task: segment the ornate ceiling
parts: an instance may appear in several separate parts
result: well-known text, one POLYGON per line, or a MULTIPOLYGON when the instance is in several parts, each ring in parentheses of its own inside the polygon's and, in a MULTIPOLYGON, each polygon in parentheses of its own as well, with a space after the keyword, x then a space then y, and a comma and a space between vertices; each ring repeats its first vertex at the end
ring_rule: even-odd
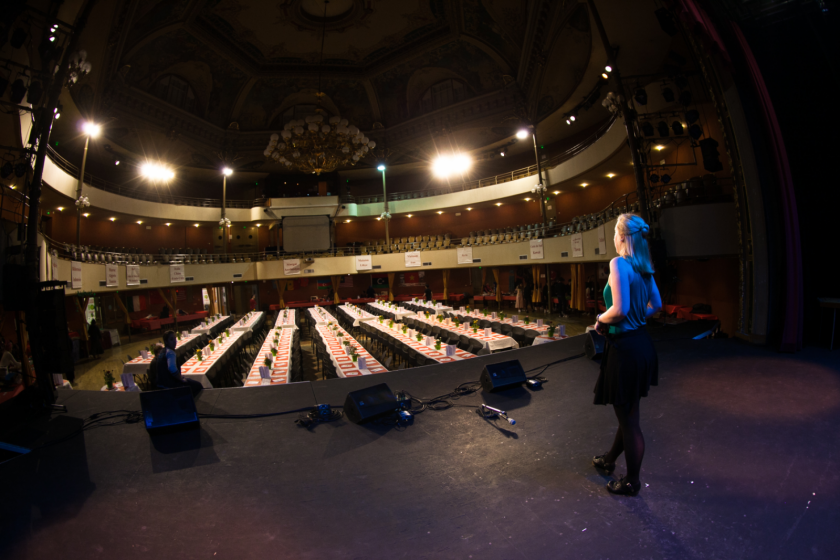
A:
POLYGON ((149 142, 182 165, 201 167, 216 166, 220 152, 237 153, 239 164, 264 173, 278 170, 260 156, 271 131, 282 128, 284 112, 296 106, 318 103, 319 80, 323 106, 329 113, 343 116, 393 152, 394 163, 411 161, 445 135, 470 150, 501 141, 520 119, 539 120, 557 111, 581 84, 594 47, 587 5, 564 0, 330 0, 326 7, 323 0, 117 0, 99 4, 112 15, 109 34, 90 28, 82 34, 91 43, 93 32, 103 37, 103 62, 95 71, 103 73, 71 92, 82 112, 111 120, 109 141, 136 155, 149 153, 149 142), (160 98, 155 85, 165 76, 176 75, 194 91, 195 107, 188 112, 160 98), (464 84, 466 100, 435 109, 421 103, 422 96, 434 85, 451 78, 464 84), (324 56, 319 66, 322 37, 324 56))

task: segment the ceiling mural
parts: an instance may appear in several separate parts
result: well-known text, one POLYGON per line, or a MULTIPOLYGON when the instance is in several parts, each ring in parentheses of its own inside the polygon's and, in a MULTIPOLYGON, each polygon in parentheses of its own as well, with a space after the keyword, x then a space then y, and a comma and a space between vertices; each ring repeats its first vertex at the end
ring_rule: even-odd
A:
MULTIPOLYGON (((148 92, 158 78, 177 65, 185 62, 202 63, 211 70, 212 86, 206 94, 206 105, 204 116, 210 123, 224 128, 228 126, 228 119, 233 105, 242 87, 248 79, 244 71, 219 56, 186 30, 179 29, 155 38, 146 44, 129 59, 124 61, 132 67, 126 77, 127 84, 148 92)), ((194 90, 204 89, 195 84, 194 90)))
POLYGON ((481 94, 501 87, 503 70, 482 49, 463 41, 457 41, 445 45, 416 57, 373 78, 372 82, 377 93, 384 125, 399 123, 410 116, 410 109, 407 104, 408 94, 407 88, 411 77, 417 70, 428 67, 444 67, 459 75, 463 81, 467 82, 476 94, 481 94))
POLYGON ((158 28, 178 20, 184 16, 191 0, 160 0, 157 2, 142 2, 138 4, 138 9, 139 13, 135 15, 136 19, 132 25, 129 33, 128 40, 128 44, 134 44, 143 37, 158 28))
POLYGON ((527 3, 520 0, 463 0, 463 11, 464 27, 466 32, 481 40, 492 48, 504 58, 512 68, 516 68, 519 62, 525 30, 527 11, 527 3))

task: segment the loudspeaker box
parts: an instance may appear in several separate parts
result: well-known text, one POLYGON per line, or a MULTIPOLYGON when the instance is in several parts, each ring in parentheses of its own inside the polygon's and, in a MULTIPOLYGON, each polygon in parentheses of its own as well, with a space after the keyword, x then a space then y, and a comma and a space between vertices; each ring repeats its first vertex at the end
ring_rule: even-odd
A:
POLYGON ((174 431, 192 429, 198 429, 199 421, 194 401, 190 387, 180 387, 171 389, 144 392, 140 393, 140 400, 145 426, 150 435, 174 431))
POLYGON ((492 392, 510 388, 514 386, 522 384, 526 381, 526 376, 522 367, 517 359, 512 361, 502 362, 486 365, 481 374, 480 381, 485 391, 492 392))
POLYGON ((344 405, 344 413, 351 422, 361 424, 368 422, 395 412, 399 409, 399 403, 387 384, 383 383, 371 387, 351 392, 347 395, 344 405))

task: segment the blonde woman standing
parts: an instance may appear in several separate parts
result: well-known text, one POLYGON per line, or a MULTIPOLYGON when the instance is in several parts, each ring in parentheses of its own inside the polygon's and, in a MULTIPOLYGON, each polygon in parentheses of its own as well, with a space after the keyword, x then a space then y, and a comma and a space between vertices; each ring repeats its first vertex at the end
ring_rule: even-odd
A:
POLYGON ((649 227, 640 217, 630 214, 622 214, 617 220, 614 239, 615 247, 619 257, 612 259, 608 283, 604 290, 604 300, 608 310, 596 318, 596 330, 605 336, 607 341, 595 390, 594 404, 613 405, 619 426, 611 449, 606 454, 593 457, 593 465, 611 474, 619 456, 624 453, 628 474, 606 485, 610 493, 635 496, 641 487, 639 476, 645 445, 639 422, 639 398, 648 396, 649 386, 658 384, 658 356, 646 328, 646 319, 661 309, 661 298, 655 282, 647 239, 649 227))

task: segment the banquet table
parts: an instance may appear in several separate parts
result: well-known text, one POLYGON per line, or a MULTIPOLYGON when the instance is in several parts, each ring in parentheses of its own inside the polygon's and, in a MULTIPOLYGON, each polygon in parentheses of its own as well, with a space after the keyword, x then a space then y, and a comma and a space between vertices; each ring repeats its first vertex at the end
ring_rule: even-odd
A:
MULTIPOLYGON (((141 374, 146 374, 154 356, 151 351, 148 358, 144 358, 139 356, 124 364, 122 373, 141 374)), ((184 354, 191 351, 195 348, 198 343, 201 336, 200 334, 189 334, 176 341, 175 355, 180 358, 184 354)))
POLYGON ((292 362, 293 358, 292 345, 295 330, 289 328, 277 327, 267 335, 262 346, 256 355, 255 360, 244 383, 244 387, 284 384, 291 382, 292 362), (275 333, 279 340, 277 347, 277 355, 273 357, 272 366, 270 370, 270 378, 263 384, 259 369, 264 363, 266 356, 271 355, 271 349, 275 339, 275 333))
POLYGON ((220 346, 216 346, 215 351, 208 353, 204 353, 201 362, 195 357, 191 358, 181 366, 181 376, 192 379, 200 382, 204 388, 214 388, 207 376, 216 373, 225 354, 234 350, 242 343, 242 338, 245 333, 244 331, 236 331, 226 338, 220 346))
POLYGON ((386 324, 377 321, 369 323, 370 326, 391 337, 406 346, 420 353, 426 357, 439 363, 445 363, 475 358, 475 355, 457 348, 454 356, 446 356, 445 345, 442 345, 441 350, 436 350, 433 345, 430 346, 424 343, 425 338, 419 342, 411 329, 405 334, 401 330, 402 325, 395 324, 394 328, 391 328, 386 324))
POLYGON ((427 319, 418 315, 414 319, 423 322, 432 325, 459 335, 464 335, 471 339, 479 342, 484 346, 488 348, 491 352, 502 349, 510 348, 514 349, 519 348, 518 342, 511 337, 493 332, 491 331, 489 336, 485 334, 484 329, 478 329, 475 334, 471 327, 465 326, 457 327, 450 321, 439 322, 431 319, 427 319))
POLYGON ((320 325, 324 325, 331 321, 335 324, 336 319, 328 312, 324 309, 319 307, 317 308, 311 308, 307 310, 311 318, 314 322, 316 326, 320 325))
POLYGON ((449 306, 445 306, 440 304, 434 305, 430 302, 416 301, 418 302, 411 302, 413 304, 436 314, 440 314, 445 312, 449 312, 453 311, 453 308, 449 306))
POLYGON ((353 320, 353 326, 358 327, 361 322, 367 322, 375 319, 379 316, 368 313, 365 311, 357 308, 353 308, 346 305, 343 305, 338 308, 343 311, 349 317, 353 320))
MULTIPOLYGON (((165 325, 169 325, 174 323, 174 319, 171 317, 163 319, 157 318, 148 318, 135 320, 131 324, 132 328, 151 330, 159 330, 165 325)), ((179 323, 185 323, 198 320, 207 317, 209 313, 206 311, 201 311, 196 313, 187 315, 179 315, 178 318, 179 323)))
POLYGON ((286 329, 298 329, 296 318, 297 316, 297 309, 287 309, 279 312, 274 326, 286 329))
POLYGON ((197 334, 205 334, 209 335, 212 333, 213 329, 221 325, 225 321, 230 317, 228 316, 222 316, 207 324, 202 324, 197 327, 192 329, 190 333, 197 334))
POLYGON ((388 370, 381 364, 360 344, 342 328, 335 323, 336 329, 334 330, 328 325, 324 324, 316 327, 316 331, 325 344, 327 352, 336 368, 337 375, 341 377, 352 377, 387 372, 388 370), (366 359, 366 369, 360 369, 357 362, 353 362, 352 358, 345 352, 343 343, 338 340, 336 332, 342 333, 344 339, 350 342, 351 346, 355 348, 358 356, 366 359))
POLYGON ((260 324, 264 316, 264 312, 251 312, 235 323, 230 327, 231 331, 253 332, 255 326, 260 324))
POLYGON ((393 314, 396 321, 401 321, 404 317, 409 316, 414 316, 416 312, 400 307, 394 308, 390 308, 383 304, 376 302, 368 304, 373 308, 379 311, 387 313, 393 314))
POLYGON ((554 337, 550 337, 546 334, 544 335, 537 336, 534 340, 532 345, 534 346, 547 343, 565 339, 568 338, 568 335, 560 335, 556 333, 554 337))
POLYGON ((485 320, 496 322, 528 330, 534 330, 541 333, 547 332, 549 326, 545 324, 538 326, 536 320, 532 321, 528 324, 521 320, 513 321, 512 317, 508 316, 502 320, 497 317, 493 318, 492 313, 485 317, 483 313, 473 310, 468 313, 464 311, 458 311, 456 310, 451 313, 457 316, 468 320, 471 322, 476 319, 480 321, 485 320))

